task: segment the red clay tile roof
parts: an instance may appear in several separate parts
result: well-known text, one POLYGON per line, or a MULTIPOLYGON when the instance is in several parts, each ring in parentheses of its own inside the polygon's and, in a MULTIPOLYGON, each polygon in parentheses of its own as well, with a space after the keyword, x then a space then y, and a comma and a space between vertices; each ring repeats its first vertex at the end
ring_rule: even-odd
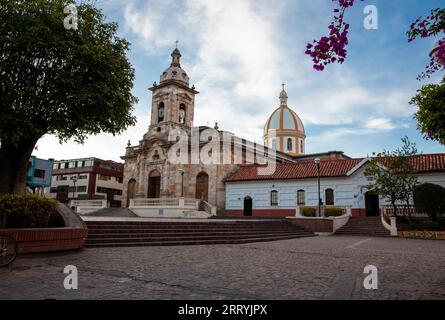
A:
MULTIPOLYGON (((265 171, 265 166, 253 165, 248 165, 242 166, 234 173, 225 179, 226 182, 245 181, 270 180, 287 180, 317 178, 317 169, 313 159, 299 162, 283 164, 276 163, 276 171, 271 170, 269 175, 262 172, 260 176, 258 171, 261 167, 265 171)), ((355 158, 357 159, 322 160, 320 166, 320 175, 322 178, 331 177, 344 177, 352 169, 364 159, 362 158, 355 158)), ((418 173, 437 172, 445 172, 445 154, 428 154, 415 156, 410 159, 412 164, 418 173)))

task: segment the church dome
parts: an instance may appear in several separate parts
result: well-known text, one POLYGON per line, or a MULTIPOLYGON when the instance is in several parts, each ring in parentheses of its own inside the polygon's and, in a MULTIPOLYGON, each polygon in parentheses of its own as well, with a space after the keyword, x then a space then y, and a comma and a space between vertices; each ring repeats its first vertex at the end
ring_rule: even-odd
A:
POLYGON ((269 147, 281 152, 288 153, 292 155, 297 155, 304 154, 305 147, 304 145, 306 136, 305 135, 305 131, 303 123, 300 118, 287 104, 288 95, 284 88, 284 83, 283 85, 283 89, 280 94, 280 105, 271 115, 266 122, 264 129, 264 144, 269 147))
POLYGON ((166 81, 173 80, 179 81, 184 83, 188 85, 189 83, 189 78, 186 72, 181 68, 180 61, 181 55, 180 51, 176 48, 171 54, 172 58, 172 62, 169 68, 165 70, 162 74, 160 78, 160 82, 162 83, 166 81))
POLYGON ((264 130, 264 134, 267 134, 271 130, 280 130, 293 131, 298 132, 303 134, 305 133, 303 124, 301 120, 297 114, 291 109, 287 106, 282 105, 274 111, 267 121, 264 130))

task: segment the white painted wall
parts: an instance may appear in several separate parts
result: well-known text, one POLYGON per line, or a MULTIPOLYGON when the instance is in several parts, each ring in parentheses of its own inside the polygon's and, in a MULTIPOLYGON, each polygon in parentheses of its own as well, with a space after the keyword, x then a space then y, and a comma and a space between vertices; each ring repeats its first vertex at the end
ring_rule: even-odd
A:
MULTIPOLYGON (((317 179, 306 179, 302 180, 277 180, 261 181, 239 182, 226 182, 226 210, 242 210, 244 205, 244 198, 250 196, 253 200, 253 209, 292 209, 296 207, 297 203, 297 191, 301 189, 305 190, 306 194, 306 205, 313 206, 317 206, 318 190, 318 186, 317 179), (274 206, 270 206, 270 193, 273 189, 278 191, 279 203, 278 207, 274 206)), ((321 198, 325 204, 325 190, 329 188, 334 189, 334 205, 343 206, 352 206, 352 208, 365 208, 365 199, 366 187, 369 183, 363 173, 366 165, 349 177, 333 178, 321 178, 321 198)), ((445 173, 434 173, 418 175, 419 182, 423 183, 427 182, 441 185, 445 187, 445 173)), ((380 205, 390 204, 386 200, 381 198, 380 205)))

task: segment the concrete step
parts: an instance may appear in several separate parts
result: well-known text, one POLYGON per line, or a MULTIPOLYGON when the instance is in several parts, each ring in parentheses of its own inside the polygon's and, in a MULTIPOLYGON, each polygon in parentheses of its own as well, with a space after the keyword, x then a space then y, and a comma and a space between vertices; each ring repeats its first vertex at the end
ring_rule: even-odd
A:
POLYGON ((197 235, 189 235, 181 236, 177 235, 167 236, 150 236, 140 237, 124 238, 120 237, 114 238, 88 238, 86 241, 87 244, 104 243, 120 243, 155 242, 185 241, 212 240, 236 240, 256 238, 269 238, 289 236, 304 236, 304 234, 297 233, 292 233, 279 234, 275 233, 267 234, 235 235, 217 235, 213 236, 211 235, 207 236, 197 235))
POLYGON ((282 221, 255 221, 241 222, 237 221, 227 222, 186 222, 168 221, 164 222, 154 221, 133 222, 123 221, 92 221, 87 223, 89 230, 89 234, 86 240, 86 246, 90 247, 95 246, 105 246, 162 245, 174 243, 172 245, 189 244, 209 244, 230 243, 257 242, 259 238, 263 241, 273 239, 287 239, 314 236, 314 234, 282 221))
POLYGON ((368 236, 390 236, 390 232, 385 228, 383 226, 380 217, 354 217, 349 220, 347 224, 335 232, 338 235, 345 235, 368 236))
POLYGON ((207 245, 230 244, 240 244, 249 243, 264 242, 284 240, 315 236, 314 234, 310 235, 303 235, 297 234, 295 235, 284 236, 266 237, 253 238, 243 239, 235 239, 227 240, 229 239, 202 240, 180 241, 170 241, 148 242, 136 242, 116 243, 86 244, 86 247, 97 247, 125 247, 148 246, 174 246, 197 245, 207 245))
MULTIPOLYGON (((164 233, 116 233, 94 234, 89 234, 88 239, 97 239, 120 238, 134 238, 155 237, 182 236, 222 236, 231 235, 235 236, 264 235, 272 233, 275 234, 292 234, 296 232, 295 230, 281 231, 272 231, 271 230, 258 232, 259 231, 245 231, 237 232, 239 231, 221 232, 186 232, 164 233)), ((310 234, 310 232, 301 232, 303 233, 310 234)))

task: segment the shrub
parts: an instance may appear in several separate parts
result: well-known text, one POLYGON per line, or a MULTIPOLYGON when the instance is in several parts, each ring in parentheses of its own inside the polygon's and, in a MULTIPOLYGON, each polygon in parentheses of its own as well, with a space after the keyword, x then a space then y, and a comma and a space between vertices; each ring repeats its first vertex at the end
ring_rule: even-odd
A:
POLYGON ((439 185, 429 183, 425 183, 418 186, 414 189, 414 202, 415 208, 417 213, 425 213, 435 222, 438 216, 445 213, 445 189, 439 185))
POLYGON ((56 210, 58 204, 56 200, 49 199, 35 195, 17 195, 12 194, 8 195, 4 195, 0 196, 0 221, 4 222, 4 227, 9 228, 47 228, 52 215, 53 222, 58 220, 57 216, 58 214, 56 210))
POLYGON ((343 214, 343 209, 341 208, 337 208, 333 207, 335 208, 325 208, 324 212, 324 216, 327 217, 335 217, 342 216, 343 214))
POLYGON ((316 209, 312 207, 302 207, 301 210, 301 214, 306 217, 315 217, 316 215, 316 209))

